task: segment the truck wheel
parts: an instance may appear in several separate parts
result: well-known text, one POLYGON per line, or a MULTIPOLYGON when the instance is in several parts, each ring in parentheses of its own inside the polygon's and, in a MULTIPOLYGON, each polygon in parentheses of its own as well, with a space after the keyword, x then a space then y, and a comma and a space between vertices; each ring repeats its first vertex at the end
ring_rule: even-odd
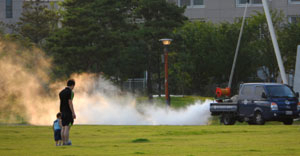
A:
POLYGON ((284 125, 292 125, 293 123, 293 119, 292 118, 288 118, 283 120, 284 125))
POLYGON ((255 112, 254 117, 254 123, 258 125, 264 125, 265 123, 265 121, 263 117, 261 112, 260 111, 256 111, 258 112, 255 112))
POLYGON ((235 124, 235 120, 232 115, 228 114, 223 114, 221 120, 221 122, 225 125, 234 125, 235 124))

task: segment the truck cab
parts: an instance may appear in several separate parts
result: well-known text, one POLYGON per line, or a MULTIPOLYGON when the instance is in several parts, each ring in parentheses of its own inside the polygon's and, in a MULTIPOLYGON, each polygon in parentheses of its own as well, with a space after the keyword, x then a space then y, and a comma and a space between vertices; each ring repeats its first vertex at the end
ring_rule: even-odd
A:
POLYGON ((221 115, 221 122, 227 125, 234 124, 236 120, 242 122, 244 121, 250 124, 254 124, 263 125, 267 121, 278 121, 282 122, 287 125, 291 125, 294 119, 299 117, 300 109, 300 104, 298 100, 299 96, 299 93, 295 93, 292 88, 286 85, 277 83, 246 83, 240 85, 239 95, 236 101, 226 102, 212 103, 210 110, 213 115, 221 115))
POLYGON ((273 83, 249 83, 241 85, 238 101, 239 109, 239 116, 243 118, 251 124, 264 124, 265 121, 281 121, 285 124, 293 124, 293 119, 299 117, 298 104, 298 99, 299 95, 292 90, 289 86, 281 84, 273 83))

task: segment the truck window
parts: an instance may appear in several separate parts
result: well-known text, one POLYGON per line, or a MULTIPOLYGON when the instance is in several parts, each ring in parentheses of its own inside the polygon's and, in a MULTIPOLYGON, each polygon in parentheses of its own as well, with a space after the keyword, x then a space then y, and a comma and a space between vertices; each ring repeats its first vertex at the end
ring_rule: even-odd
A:
POLYGON ((253 86, 245 85, 242 90, 241 94, 244 95, 245 95, 249 96, 253 94, 252 91, 252 87, 253 86))
POLYGON ((264 91, 264 87, 262 86, 256 86, 255 89, 255 98, 257 99, 261 99, 262 93, 266 92, 264 91))
POLYGON ((268 92, 268 94, 272 97, 295 97, 295 94, 294 93, 288 86, 284 85, 275 85, 273 86, 266 86, 266 88, 268 92))

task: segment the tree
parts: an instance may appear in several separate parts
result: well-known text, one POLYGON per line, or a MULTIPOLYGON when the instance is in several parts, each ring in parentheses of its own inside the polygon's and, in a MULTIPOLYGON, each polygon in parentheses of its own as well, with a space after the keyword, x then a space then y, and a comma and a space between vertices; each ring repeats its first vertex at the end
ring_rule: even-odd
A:
POLYGON ((284 64, 287 72, 295 69, 296 60, 297 52, 297 45, 300 45, 300 22, 296 23, 289 23, 284 26, 283 30, 280 34, 280 38, 279 43, 281 50, 282 54, 286 60, 284 64))
MULTIPOLYGON (((228 82, 231 67, 236 43, 238 36, 238 24, 221 23, 221 24, 206 23, 204 22, 197 21, 192 23, 187 23, 181 28, 177 29, 174 33, 176 40, 183 41, 180 43, 178 43, 175 51, 176 55, 175 58, 171 57, 171 64, 175 64, 176 69, 170 69, 175 71, 174 74, 184 70, 186 74, 178 75, 183 80, 190 80, 190 85, 185 85, 185 92, 192 94, 197 93, 203 95, 210 95, 214 92, 213 89, 216 84, 223 85, 224 82, 228 82), (191 77, 188 79, 183 77, 191 77)), ((187 82, 181 81, 179 83, 185 83, 187 82)), ((172 77, 177 77, 175 76, 169 76, 172 77)))
POLYGON ((56 65, 56 74, 62 76, 68 76, 73 73, 88 72, 98 73, 103 72, 106 74, 114 77, 117 82, 122 75, 122 72, 124 65, 120 63, 126 63, 126 61, 119 61, 123 59, 121 57, 126 50, 128 43, 133 39, 128 39, 128 32, 133 29, 132 23, 130 22, 133 3, 129 0, 125 0, 121 1, 117 0, 98 0, 94 1, 90 0, 67 0, 62 3, 62 7, 66 10, 63 13, 62 28, 53 34, 48 40, 47 47, 49 54, 54 57, 54 61, 56 65))
POLYGON ((157 77, 161 77, 158 73, 160 73, 160 55, 162 51, 162 44, 158 40, 162 38, 172 38, 172 31, 176 28, 182 26, 187 19, 184 15, 185 8, 181 8, 172 3, 169 3, 164 0, 140 0, 138 2, 138 6, 135 12, 136 17, 143 21, 139 24, 138 34, 143 43, 145 48, 144 48, 146 55, 144 62, 145 62, 147 66, 146 68, 148 72, 147 84, 148 94, 151 100, 153 92, 152 83, 152 77, 153 73, 157 73, 157 77))
POLYGON ((20 22, 17 23, 17 33, 18 33, 24 37, 28 38, 33 42, 37 44, 41 47, 42 46, 42 42, 58 27, 59 16, 58 12, 59 11, 54 8, 54 3, 50 3, 50 6, 44 5, 42 1, 41 0, 37 0, 33 1, 32 0, 28 1, 24 1, 23 6, 23 10, 22 15, 20 18, 20 22))
MULTIPOLYGON (((268 82, 273 81, 275 81, 278 76, 278 72, 279 70, 278 65, 273 46, 266 19, 265 14, 260 12, 257 12, 257 13, 247 20, 247 29, 245 32, 248 43, 245 47, 245 48, 250 49, 257 52, 255 56, 256 56, 256 60, 255 62, 257 66, 262 67, 267 67, 265 68, 261 68, 265 74, 268 82)), ((283 18, 284 16, 282 12, 283 11, 271 10, 272 21, 277 35, 278 40, 280 40, 280 35, 283 30, 284 22, 283 18)), ((281 52, 283 57, 285 54, 281 52)))
MULTIPOLYGON (((49 55, 53 56, 56 67, 56 75, 67 76, 75 72, 91 72, 96 73, 103 72, 108 75, 116 81, 120 83, 130 77, 141 76, 147 68, 150 77, 158 65, 157 61, 158 51, 163 51, 158 48, 162 47, 158 40, 161 38, 170 36, 173 29, 180 26, 187 17, 183 17, 184 9, 163 0, 157 0, 151 1, 143 0, 139 1, 131 0, 98 0, 94 1, 88 0, 67 0, 62 3, 62 7, 66 10, 63 13, 62 28, 56 32, 48 39, 47 48, 49 55)), ((148 85, 149 91, 153 87, 149 78, 148 85)), ((152 95, 152 91, 148 92, 152 95)))

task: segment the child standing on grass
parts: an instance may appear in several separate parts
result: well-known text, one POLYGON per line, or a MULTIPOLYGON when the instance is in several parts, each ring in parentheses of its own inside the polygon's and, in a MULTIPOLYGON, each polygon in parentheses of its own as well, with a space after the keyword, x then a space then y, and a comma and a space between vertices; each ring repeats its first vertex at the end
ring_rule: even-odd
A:
POLYGON ((61 116, 62 116, 60 112, 56 114, 57 118, 54 122, 53 125, 54 137, 56 144, 56 146, 61 146, 62 142, 61 133, 61 129, 62 125, 61 116))

